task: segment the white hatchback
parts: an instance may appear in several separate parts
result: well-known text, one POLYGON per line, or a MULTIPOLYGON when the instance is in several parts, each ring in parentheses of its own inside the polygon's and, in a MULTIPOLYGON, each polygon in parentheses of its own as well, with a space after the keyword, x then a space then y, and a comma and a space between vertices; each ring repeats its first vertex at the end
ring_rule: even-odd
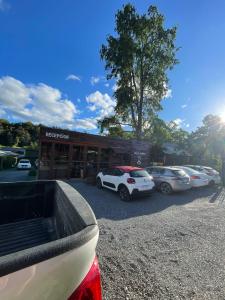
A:
POLYGON ((128 201, 132 199, 132 196, 141 195, 148 195, 152 192, 155 185, 153 179, 145 169, 136 167, 128 166, 117 166, 102 171, 98 173, 97 178, 97 187, 100 188, 105 187, 111 190, 113 190, 119 193, 121 200, 128 201))
POLYGON ((21 169, 19 170, 24 169, 31 169, 31 164, 29 160, 27 159, 21 159, 17 165, 17 169, 21 169))

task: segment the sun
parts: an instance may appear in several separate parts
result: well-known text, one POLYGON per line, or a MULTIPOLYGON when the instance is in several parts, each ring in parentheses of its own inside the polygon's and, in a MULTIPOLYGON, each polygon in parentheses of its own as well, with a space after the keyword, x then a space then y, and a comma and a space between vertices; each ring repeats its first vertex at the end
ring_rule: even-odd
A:
POLYGON ((219 114, 220 117, 223 123, 225 123, 225 110, 219 114))

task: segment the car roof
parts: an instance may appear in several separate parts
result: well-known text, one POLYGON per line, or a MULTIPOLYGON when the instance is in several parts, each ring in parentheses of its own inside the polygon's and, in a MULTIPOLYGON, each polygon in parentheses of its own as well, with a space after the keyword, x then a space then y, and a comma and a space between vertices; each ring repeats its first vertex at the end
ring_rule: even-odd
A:
POLYGON ((145 170, 142 168, 131 166, 115 166, 112 168, 118 169, 124 172, 128 172, 136 170, 145 170))
POLYGON ((161 169, 159 168, 164 169, 175 170, 179 170, 179 168, 174 166, 175 167, 171 166, 151 166, 146 168, 157 168, 161 169))

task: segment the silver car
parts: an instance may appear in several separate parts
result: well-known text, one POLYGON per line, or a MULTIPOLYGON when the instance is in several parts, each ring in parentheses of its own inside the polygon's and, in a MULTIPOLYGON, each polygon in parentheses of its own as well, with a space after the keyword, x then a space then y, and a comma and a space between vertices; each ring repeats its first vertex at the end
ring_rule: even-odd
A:
POLYGON ((191 188, 190 179, 190 178, 184 171, 177 168, 169 167, 154 166, 152 167, 147 167, 146 169, 152 176, 156 186, 161 192, 165 194, 169 194, 173 192, 174 191, 182 191, 187 190, 191 188))

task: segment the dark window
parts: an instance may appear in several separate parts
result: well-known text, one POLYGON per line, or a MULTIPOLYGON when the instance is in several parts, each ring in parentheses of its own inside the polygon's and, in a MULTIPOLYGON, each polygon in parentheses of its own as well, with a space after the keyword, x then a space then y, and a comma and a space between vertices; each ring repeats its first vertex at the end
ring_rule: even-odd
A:
POLYGON ((155 168, 151 168, 150 171, 151 174, 159 174, 161 169, 154 167, 155 168))
POLYGON ((83 159, 84 150, 84 147, 82 146, 73 146, 73 150, 72 159, 74 161, 83 161, 84 157, 83 159))
POLYGON ((182 170, 171 170, 172 174, 176 175, 177 176, 184 176, 187 174, 182 170))
POLYGON ((111 175, 112 173, 112 169, 107 169, 103 170, 103 175, 111 175))
POLYGON ((158 172, 160 175, 164 175, 166 173, 166 169, 165 169, 162 168, 158 170, 158 172))
POLYGON ((117 169, 112 169, 112 171, 111 175, 114 176, 122 176, 124 174, 121 170, 117 169))
POLYGON ((149 177, 149 173, 145 170, 134 170, 129 172, 130 176, 136 178, 145 177, 149 177))
POLYGON ((96 147, 88 147, 87 154, 87 161, 93 161, 91 162, 95 163, 97 162, 98 154, 98 148, 96 147))
POLYGON ((50 143, 42 143, 41 148, 41 160, 50 160, 51 154, 52 144, 50 143))

